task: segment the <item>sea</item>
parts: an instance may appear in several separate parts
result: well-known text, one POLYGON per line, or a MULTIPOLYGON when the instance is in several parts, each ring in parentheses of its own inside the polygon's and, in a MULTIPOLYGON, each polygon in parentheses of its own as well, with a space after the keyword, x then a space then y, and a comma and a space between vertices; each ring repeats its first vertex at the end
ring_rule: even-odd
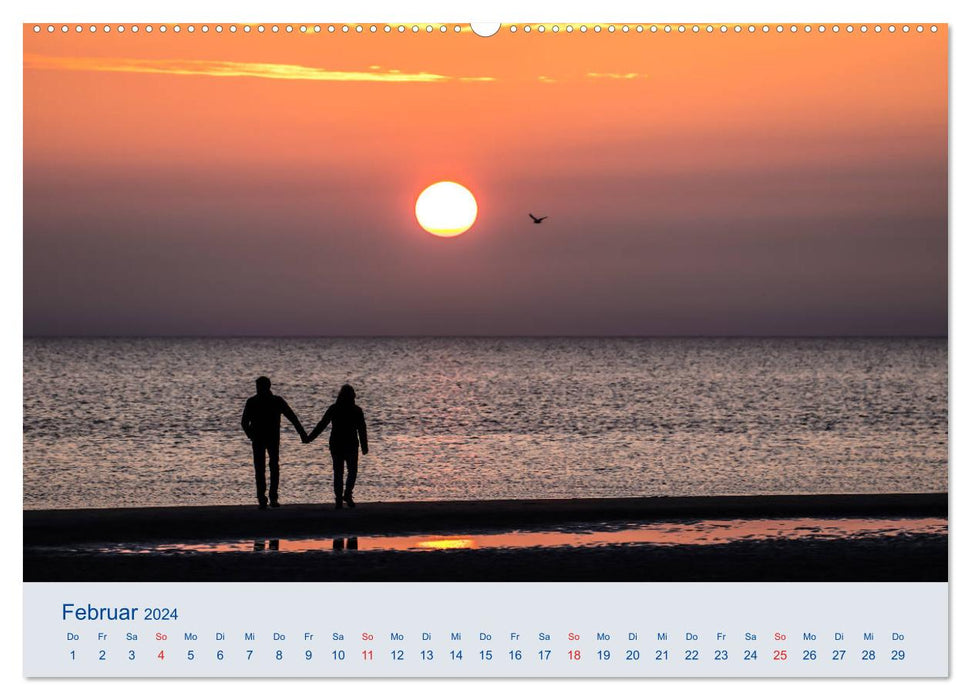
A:
MULTIPOLYGON (((239 421, 258 375, 271 377, 273 391, 286 399, 308 431, 316 425, 344 382, 353 385, 367 422, 370 452, 360 460, 356 501, 394 501, 848 493, 941 492, 948 489, 948 347, 944 338, 25 338, 23 378, 23 505, 28 509, 256 503, 251 448, 239 421)), ((285 420, 281 442, 281 503, 332 503, 332 465, 325 435, 307 446, 285 420)))

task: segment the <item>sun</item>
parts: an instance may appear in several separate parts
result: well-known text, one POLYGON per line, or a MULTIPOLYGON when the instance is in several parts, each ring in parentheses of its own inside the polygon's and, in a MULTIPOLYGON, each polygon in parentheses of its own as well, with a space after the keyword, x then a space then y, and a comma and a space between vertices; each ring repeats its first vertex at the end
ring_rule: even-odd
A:
POLYGON ((454 237, 466 232, 475 222, 478 211, 476 200, 470 191, 460 184, 449 181, 442 181, 431 185, 423 190, 415 202, 415 214, 419 224, 428 232, 441 237, 454 237))

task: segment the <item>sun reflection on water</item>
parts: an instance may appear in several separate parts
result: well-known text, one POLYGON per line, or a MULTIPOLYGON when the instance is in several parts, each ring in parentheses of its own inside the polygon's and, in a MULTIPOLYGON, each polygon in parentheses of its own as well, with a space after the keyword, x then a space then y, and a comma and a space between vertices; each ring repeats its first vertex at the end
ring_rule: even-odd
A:
POLYGON ((582 548, 647 545, 656 546, 698 545, 703 546, 766 540, 831 540, 922 535, 947 535, 947 520, 942 518, 829 519, 797 519, 721 520, 605 524, 587 524, 556 530, 518 530, 499 532, 392 535, 339 536, 310 538, 249 538, 244 540, 167 543, 122 543, 93 545, 84 549, 106 554, 151 554, 259 552, 370 551, 403 551, 425 552, 480 549, 509 549, 561 547, 582 548))
POLYGON ((446 538, 448 539, 428 540, 422 541, 417 543, 417 548, 438 550, 459 549, 476 549, 475 541, 470 538, 446 538))

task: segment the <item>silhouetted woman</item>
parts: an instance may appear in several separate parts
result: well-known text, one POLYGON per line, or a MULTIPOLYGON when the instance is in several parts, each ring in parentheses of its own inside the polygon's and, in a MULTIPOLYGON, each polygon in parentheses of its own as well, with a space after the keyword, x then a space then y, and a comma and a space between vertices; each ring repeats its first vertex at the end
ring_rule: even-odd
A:
POLYGON ((320 421, 306 439, 308 443, 312 441, 332 422, 332 429, 329 441, 329 448, 333 459, 335 508, 341 509, 344 502, 352 509, 355 505, 352 495, 357 475, 359 436, 361 452, 365 456, 368 452, 368 445, 365 420, 362 409, 355 404, 355 391, 350 385, 346 384, 341 387, 335 403, 328 408, 320 421), (347 481, 344 485, 344 468, 345 462, 347 467, 347 481))

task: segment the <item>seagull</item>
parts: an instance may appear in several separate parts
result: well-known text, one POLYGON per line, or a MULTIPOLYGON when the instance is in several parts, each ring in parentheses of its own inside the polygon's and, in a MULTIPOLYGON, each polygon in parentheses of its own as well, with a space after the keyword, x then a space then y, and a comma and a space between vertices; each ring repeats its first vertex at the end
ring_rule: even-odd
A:
POLYGON ((539 224, 549 216, 536 217, 530 213, 529 214, 530 218, 531 218, 533 223, 535 224, 539 224))

